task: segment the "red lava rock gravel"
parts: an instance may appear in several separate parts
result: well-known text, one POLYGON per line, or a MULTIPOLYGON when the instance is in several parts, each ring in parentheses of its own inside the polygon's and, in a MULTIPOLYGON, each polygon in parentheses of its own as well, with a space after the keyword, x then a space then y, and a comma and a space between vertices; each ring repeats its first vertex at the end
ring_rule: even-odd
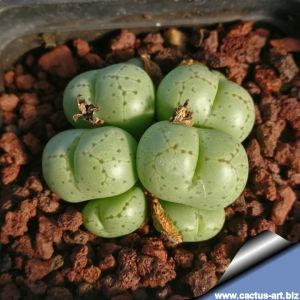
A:
POLYGON ((80 38, 63 45, 26 54, 4 74, 5 92, 0 95, 0 105, 2 126, 0 130, 0 241, 1 245, 0 282, 0 299, 44 299, 48 300, 95 299, 129 300, 148 299, 182 300, 201 295, 213 288, 237 251, 247 240, 266 230, 276 232, 293 242, 300 241, 300 85, 299 62, 300 40, 288 37, 250 22, 237 22, 230 24, 220 24, 206 28, 181 29, 170 28, 155 32, 137 34, 125 29, 92 43, 80 38), (82 225, 81 205, 65 203, 47 188, 41 176, 41 156, 44 145, 55 134, 70 127, 64 116, 62 108, 62 96, 65 85, 75 75, 83 71, 126 60, 141 54, 149 54, 164 75, 184 59, 196 59, 209 66, 220 70, 231 79, 245 87, 254 98, 256 110, 256 123, 251 134, 244 143, 249 158, 250 172, 248 183, 243 193, 226 211, 226 223, 221 232, 214 238, 206 242, 196 243, 187 243, 173 247, 160 238, 150 222, 134 233, 117 239, 103 239, 88 233, 82 225))

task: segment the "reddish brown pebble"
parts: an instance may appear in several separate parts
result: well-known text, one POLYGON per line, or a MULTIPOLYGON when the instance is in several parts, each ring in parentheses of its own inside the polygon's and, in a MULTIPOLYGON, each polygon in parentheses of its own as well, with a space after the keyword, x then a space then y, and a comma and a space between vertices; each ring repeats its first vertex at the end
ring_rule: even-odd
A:
POLYGON ((2 94, 0 97, 0 109, 2 109, 4 111, 10 112, 14 111, 18 104, 20 100, 15 94, 2 94))
POLYGON ((91 49, 90 48, 89 43, 86 41, 81 39, 77 39, 73 41, 73 44, 76 49, 78 56, 84 56, 89 53, 91 49))
POLYGON ((127 248, 124 248, 120 250, 118 257, 118 262, 119 266, 118 273, 118 280, 121 287, 125 290, 131 287, 136 287, 138 284, 140 279, 137 272, 137 255, 136 250, 131 249, 127 248))
POLYGON ((39 193, 43 191, 43 186, 40 179, 38 177, 34 176, 29 176, 26 180, 25 185, 24 183, 24 188, 28 188, 31 192, 35 193, 39 193))
POLYGON ((239 85, 241 85, 243 81, 247 74, 248 70, 248 66, 247 64, 239 63, 238 64, 230 65, 228 69, 226 71, 227 78, 233 81, 239 85))
POLYGON ((73 300, 73 297, 71 293, 67 288, 63 287, 50 287, 47 291, 46 297, 45 300, 73 300))
POLYGON ((174 279, 175 279, 176 275, 175 268, 175 263, 173 259, 174 258, 170 258, 167 262, 165 262, 155 257, 153 263, 151 267, 151 271, 144 276, 143 279, 143 286, 148 287, 152 287, 152 288, 160 286, 160 287, 164 287, 168 282, 174 279))
POLYGON ((77 286, 76 293, 79 297, 79 299, 88 299, 86 300, 93 299, 97 299, 98 285, 86 283, 87 282, 82 282, 77 286))
POLYGON ((52 241, 57 244, 61 241, 62 235, 62 229, 57 225, 56 221, 49 217, 43 215, 39 215, 38 220, 39 229, 39 233, 43 234, 48 240, 52 241))
POLYGON ((43 261, 39 259, 37 259, 33 258, 35 259, 30 259, 26 262, 25 269, 26 275, 29 281, 34 281, 42 279, 44 277, 51 271, 49 262, 47 261, 43 261))
POLYGON ((135 43, 135 34, 127 30, 121 30, 120 34, 111 41, 111 49, 113 52, 122 51, 133 48, 135 43))
POLYGON ((107 241, 108 242, 104 242, 97 248, 98 250, 98 255, 99 259, 103 259, 104 258, 108 255, 113 254, 117 251, 121 249, 121 246, 113 242, 107 241))
POLYGON ((51 271, 56 270, 60 268, 64 265, 64 260, 62 256, 61 255, 57 255, 53 257, 50 261, 50 265, 51 271))
POLYGON ((209 36, 205 39, 203 44, 204 50, 208 52, 209 53, 213 53, 217 52, 219 44, 219 40, 218 31, 216 30, 212 30, 209 34, 209 36))
POLYGON ((38 208, 43 211, 47 213, 54 213, 58 211, 60 207, 60 199, 53 193, 48 190, 45 190, 44 192, 37 195, 38 204, 38 208))
POLYGON ((0 276, 0 285, 5 285, 9 283, 12 283, 13 279, 12 274, 10 273, 1 273, 0 276))
POLYGON ((38 253, 41 258, 46 260, 51 258, 54 251, 53 246, 53 242, 51 241, 43 235, 39 233, 36 236, 36 248, 38 253))
POLYGON ((99 266, 102 271, 104 271, 114 268, 116 265, 116 260, 113 255, 110 255, 106 256, 101 262, 100 260, 99 266))
POLYGON ((94 266, 89 266, 83 270, 82 275, 83 280, 87 282, 88 283, 95 283, 99 278, 101 274, 101 270, 98 267, 94 266))
POLYGON ((65 243, 70 244, 80 244, 84 245, 88 242, 89 238, 89 234, 87 232, 80 230, 79 230, 75 232, 66 231, 63 235, 63 238, 65 242, 65 243))
POLYGON ((281 79, 285 83, 291 82, 294 77, 299 73, 299 69, 292 55, 293 54, 283 55, 281 54, 276 51, 271 51, 271 61, 274 66, 278 71, 281 79))
POLYGON ((271 121, 276 122, 278 118, 279 113, 281 109, 281 102, 277 99, 272 96, 266 96, 264 97, 263 97, 259 105, 261 112, 261 116, 262 114, 263 121, 271 121))
POLYGON ((270 68, 271 67, 257 65, 255 68, 255 80, 259 86, 264 92, 267 95, 273 92, 277 93, 281 90, 282 83, 281 79, 277 76, 274 70, 270 68))
POLYGON ((112 297, 111 300, 131 300, 133 299, 130 293, 129 292, 125 292, 125 293, 120 294, 112 297))
POLYGON ((0 300, 16 300, 21 299, 21 294, 17 286, 13 283, 9 283, 0 288, 0 300))
POLYGON ((293 205, 297 198, 295 193, 291 188, 287 186, 288 187, 282 187, 278 190, 279 198, 279 199, 275 201, 273 207, 272 211, 272 215, 271 217, 273 221, 276 225, 282 225, 284 222, 293 205))
POLYGON ((259 142, 260 142, 262 154, 266 157, 272 157, 277 144, 277 142, 281 134, 284 129, 286 124, 284 120, 280 120, 277 122, 273 122, 269 121, 262 124, 258 126, 257 131, 257 137, 259 142))
POLYGON ((143 277, 147 275, 149 273, 151 273, 152 269, 153 261, 154 263, 154 258, 150 256, 146 255, 139 255, 137 259, 137 266, 138 274, 143 277))
POLYGON ((298 200, 299 201, 295 201, 293 207, 292 212, 292 216, 297 220, 295 221, 300 221, 300 201, 298 200))
POLYGON ((148 53, 149 54, 154 54, 162 50, 163 50, 163 46, 164 40, 160 33, 148 33, 143 40, 143 43, 142 52, 144 51, 148 53))
POLYGON ((294 243, 299 242, 300 238, 300 223, 295 223, 292 228, 290 232, 288 237, 290 241, 294 243))
POLYGON ((289 164, 291 155, 292 149, 291 145, 287 143, 278 143, 277 146, 275 155, 275 159, 278 164, 282 166, 285 166, 289 164))
POLYGON ((260 146, 257 140, 256 139, 252 139, 249 143, 247 149, 247 153, 249 161, 250 169, 251 170, 257 167, 264 167, 264 165, 265 163, 261 154, 261 151, 260 146))
POLYGON ((290 125, 296 129, 297 129, 297 121, 299 120, 300 112, 300 102, 295 98, 286 98, 288 99, 283 99, 282 104, 282 109, 280 113, 280 116, 285 119, 290 123, 290 125))
POLYGON ((159 64, 160 68, 163 72, 167 72, 169 71, 176 66, 182 61, 183 57, 182 51, 180 49, 172 47, 167 47, 169 48, 164 48, 155 55, 154 60, 155 63, 159 64))
POLYGON ((31 90, 33 88, 34 78, 29 74, 25 74, 23 75, 18 75, 16 78, 16 84, 18 88, 19 89, 25 91, 31 90))
POLYGON ((65 281, 65 277, 63 276, 62 272, 58 271, 53 271, 47 276, 47 280, 48 286, 60 286, 64 285, 65 281))
POLYGON ((40 141, 35 135, 30 132, 23 136, 23 141, 24 143, 28 148, 33 155, 37 155, 37 154, 41 153, 42 149, 42 146, 40 141))
POLYGON ((10 164, 10 165, 3 167, 0 171, 1 180, 3 184, 4 185, 8 185, 15 181, 17 178, 19 174, 20 170, 20 166, 15 164, 10 164))
POLYGON ((21 99, 24 104, 37 105, 39 102, 37 95, 34 93, 25 93, 21 95, 21 99))
POLYGON ((8 133, 3 133, 0 139, 0 148, 11 156, 16 164, 21 165, 22 165, 26 164, 28 159, 22 143, 15 133, 11 132, 6 132, 8 133))
POLYGON ((40 117, 46 117, 50 116, 53 112, 53 106, 51 104, 47 103, 43 104, 41 104, 36 107, 37 111, 37 115, 40 117))
POLYGON ((14 269, 19 270, 23 270, 24 266, 24 257, 22 256, 16 256, 14 259, 14 269))
POLYGON ((230 29, 227 35, 233 37, 239 37, 244 36, 248 34, 252 31, 254 22, 252 21, 248 21, 246 22, 240 23, 233 26, 230 29))
POLYGON ((192 267, 194 256, 195 255, 191 252, 183 248, 178 248, 174 250, 174 259, 177 265, 182 268, 188 268, 192 267))
POLYGON ((44 295, 47 289, 47 285, 42 281, 37 281, 33 282, 23 278, 24 277, 19 276, 16 279, 16 283, 17 281, 18 285, 23 285, 23 287, 33 295, 36 296, 40 296, 44 295))
POLYGON ((247 211, 250 216, 254 216, 254 217, 258 216, 262 214, 264 210, 264 207, 262 203, 256 200, 253 200, 247 203, 247 211))
POLYGON ((53 86, 48 80, 43 79, 41 80, 37 80, 34 84, 34 89, 39 92, 41 92, 45 94, 50 94, 54 92, 55 90, 54 84, 53 86))
POLYGON ((250 230, 250 236, 252 237, 257 235, 264 231, 276 232, 276 226, 273 221, 261 218, 262 217, 258 217, 253 223, 252 227, 250 230))
POLYGON ((74 271, 75 270, 81 270, 86 267, 86 266, 88 262, 88 247, 86 246, 77 246, 73 251, 71 255, 71 259, 74 271))
MULTIPOLYGON (((211 68, 215 68, 217 69, 227 67, 233 67, 236 65, 236 61, 231 57, 226 55, 226 54, 217 52, 219 53, 211 53, 207 54, 208 63, 211 68)), ((197 55, 195 55, 195 59, 197 59, 197 55)), ((244 78, 244 75, 240 74, 243 75, 240 77, 244 78)), ((230 72, 232 72, 231 70, 230 72)))
POLYGON ((243 240, 239 237, 232 235, 227 235, 224 239, 215 246, 213 250, 210 254, 213 261, 216 263, 225 258, 232 258, 236 253, 241 246, 243 242, 243 240))
POLYGON ((23 65, 19 63, 17 65, 16 63, 15 70, 16 75, 20 75, 24 74, 25 70, 23 65))
POLYGON ((87 66, 94 69, 102 67, 105 65, 105 62, 98 54, 94 53, 87 53, 83 58, 87 66))
POLYGON ((246 88, 251 95, 259 95, 261 93, 261 89, 258 86, 258 85, 253 82, 249 81, 246 85, 246 88))
POLYGON ((35 252, 33 248, 31 239, 28 235, 24 235, 18 239, 15 240, 12 246, 12 248, 17 254, 21 254, 28 257, 29 258, 33 258, 35 254, 35 252))
POLYGON ((247 237, 248 231, 248 225, 245 219, 240 217, 236 217, 230 221, 228 226, 230 231, 234 234, 235 234, 243 240, 247 237))
POLYGON ((5 85, 9 87, 13 87, 12 86, 14 82, 15 76, 15 72, 12 70, 5 72, 4 77, 5 85))
POLYGON ((122 237, 121 237, 119 241, 122 246, 130 247, 133 248, 138 246, 141 240, 140 236, 136 233, 135 232, 131 233, 122 237))
POLYGON ((243 63, 257 63, 259 60, 260 51, 264 46, 266 42, 266 37, 258 34, 254 32, 251 32, 245 35, 233 36, 229 34, 222 42, 221 51, 235 58, 238 62, 243 63))
POLYGON ((216 270, 214 263, 209 262, 204 264, 201 267, 194 270, 187 274, 185 280, 186 282, 189 286, 194 296, 199 296, 204 294, 210 290, 211 288, 215 286, 218 280, 218 279, 215 272, 216 270))
POLYGON ((75 209, 71 207, 69 207, 64 213, 60 215, 58 220, 58 224, 62 229, 63 230, 69 230, 74 232, 78 230, 81 225, 82 225, 83 221, 81 213, 75 209))
POLYGON ((31 200, 32 199, 27 199, 22 201, 19 208, 15 211, 9 211, 6 213, 4 222, 0 230, 0 242, 6 245, 9 241, 9 236, 15 237, 22 236, 28 229, 27 224, 30 219, 36 215, 36 210, 37 202, 35 199, 31 200))
POLYGON ((280 39, 276 39, 270 40, 270 44, 284 54, 290 52, 300 52, 300 41, 299 39, 291 38, 284 38, 280 39))
POLYGON ((262 168, 258 168, 254 173, 251 179, 252 179, 252 183, 254 190, 257 195, 261 195, 266 197, 268 200, 273 201, 276 199, 277 195, 276 185, 274 180, 270 173, 265 169, 262 168))
POLYGON ((20 113, 24 119, 32 119, 29 121, 28 122, 32 123, 36 121, 38 113, 37 112, 36 105, 30 104, 23 104, 20 108, 20 113))
POLYGON ((160 239, 156 238, 148 238, 144 240, 144 244, 142 249, 142 253, 147 255, 156 257, 165 262, 167 261, 168 255, 165 249, 164 245, 160 239))
POLYGON ((16 113, 12 112, 8 112, 4 111, 2 113, 2 119, 3 125, 11 125, 15 123, 17 119, 17 117, 16 113))
POLYGON ((39 59, 39 64, 43 70, 59 77, 68 78, 74 76, 77 72, 78 68, 78 64, 74 57, 73 57, 72 53, 68 47, 64 45, 59 45, 49 52, 44 54, 39 59))
POLYGON ((290 172, 289 175, 288 184, 293 187, 299 185, 300 185, 300 174, 298 173, 290 172))

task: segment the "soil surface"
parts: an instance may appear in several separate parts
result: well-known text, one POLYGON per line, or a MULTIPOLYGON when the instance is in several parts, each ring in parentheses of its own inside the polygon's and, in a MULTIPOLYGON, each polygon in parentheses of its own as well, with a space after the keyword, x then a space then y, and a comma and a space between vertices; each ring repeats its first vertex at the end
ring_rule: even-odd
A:
MULTIPOLYGON (((62 300, 81 299, 107 299, 118 300, 161 299, 177 300, 186 299, 204 294, 215 285, 236 252, 247 240, 266 230, 276 232, 293 243, 300 240, 300 86, 299 66, 300 40, 285 37, 277 30, 257 26, 251 22, 241 22, 200 28, 186 29, 171 28, 137 35, 127 30, 115 32, 92 43, 79 39, 51 48, 44 47, 28 53, 4 74, 6 90, 0 97, 2 125, 0 132, 0 180, 1 184, 0 207, 0 300, 31 299, 62 300), (67 122, 62 109, 62 93, 68 81, 78 73, 128 59, 143 54, 149 54, 159 71, 164 75, 184 59, 194 59, 221 71, 230 79, 244 86, 253 97, 256 107, 256 124, 251 134, 244 143, 250 162, 250 174, 246 190, 226 211, 226 224, 218 236, 206 242, 183 244, 173 247, 161 239, 150 222, 132 234, 116 239, 101 239, 87 232, 82 225, 81 204, 73 205, 62 201, 48 189, 41 175, 41 154, 46 143, 56 133, 71 127, 67 122)), ((160 75, 154 79, 159 82, 160 75)))

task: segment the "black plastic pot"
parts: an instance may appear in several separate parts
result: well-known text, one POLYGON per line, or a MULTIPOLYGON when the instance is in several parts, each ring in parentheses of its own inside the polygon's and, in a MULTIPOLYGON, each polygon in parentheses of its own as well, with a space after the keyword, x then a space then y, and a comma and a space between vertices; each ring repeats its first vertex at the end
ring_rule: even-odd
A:
MULTIPOLYGON (((196 26, 238 20, 253 20, 267 22, 278 28, 289 36, 300 36, 300 0, 171 0, 68 0, 0 0, 0 93, 3 89, 3 72, 7 69, 21 56, 28 51, 44 44, 40 34, 47 33, 55 34, 55 39, 59 44, 77 37, 81 37, 88 40, 92 40, 112 30, 127 28, 138 31, 148 30, 168 26, 196 26)), ((274 241, 270 244, 270 237, 266 238, 266 234, 255 240, 256 244, 252 243, 252 247, 260 243, 260 253, 252 252, 252 257, 244 251, 236 260, 235 269, 225 276, 225 280, 274 253, 286 247, 288 243, 273 236, 274 241)))
MULTIPOLYGON (((243 19, 262 20, 272 23, 291 36, 299 34, 300 22, 300 0, 174 0, 56 0, 1 0, 0 5, 0 59, 1 63, 0 75, 19 57, 29 50, 42 45, 41 33, 55 33, 57 43, 77 37, 83 37, 89 40, 100 36, 110 30, 121 28, 130 28, 139 30, 172 25, 190 26, 243 19)), ((0 76, 0 90, 3 90, 2 76, 0 76)))

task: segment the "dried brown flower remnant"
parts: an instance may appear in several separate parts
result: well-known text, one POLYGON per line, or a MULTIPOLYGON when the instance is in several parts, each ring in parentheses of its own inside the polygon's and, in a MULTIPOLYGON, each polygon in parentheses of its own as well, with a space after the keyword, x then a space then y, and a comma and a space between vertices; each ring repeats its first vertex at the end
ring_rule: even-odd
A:
POLYGON ((184 124, 188 126, 193 126, 192 114, 193 114, 192 112, 188 110, 188 105, 189 99, 187 99, 184 103, 183 105, 179 105, 176 109, 175 113, 174 114, 170 119, 171 122, 174 123, 184 124))
POLYGON ((186 34, 183 32, 175 28, 170 28, 166 30, 164 35, 166 39, 169 44, 175 46, 184 51, 186 48, 188 40, 186 34))
POLYGON ((41 38, 44 43, 44 47, 47 48, 53 48, 57 46, 56 39, 55 35, 51 33, 43 33, 42 35, 41 33, 41 38))
POLYGON ((167 239, 175 244, 181 243, 183 241, 181 236, 177 231, 174 226, 172 222, 165 213, 158 199, 156 198, 151 194, 146 193, 151 203, 152 217, 154 220, 158 222, 162 229, 162 233, 167 239))
POLYGON ((100 110, 99 109, 96 105, 92 104, 87 104, 85 100, 81 98, 81 95, 78 95, 76 99, 78 110, 81 112, 73 115, 73 119, 76 123, 81 116, 85 121, 89 122, 92 126, 93 127, 101 127, 99 126, 103 125, 104 121, 96 116, 95 115, 96 112, 100 110))
POLYGON ((161 70, 158 64, 152 60, 151 61, 150 55, 146 54, 141 54, 140 57, 142 61, 144 68, 144 69, 146 72, 150 77, 156 86, 157 86, 163 77, 162 71, 161 70))
POLYGON ((202 65, 203 63, 201 61, 194 59, 183 59, 180 63, 180 65, 187 65, 200 64, 202 65))

